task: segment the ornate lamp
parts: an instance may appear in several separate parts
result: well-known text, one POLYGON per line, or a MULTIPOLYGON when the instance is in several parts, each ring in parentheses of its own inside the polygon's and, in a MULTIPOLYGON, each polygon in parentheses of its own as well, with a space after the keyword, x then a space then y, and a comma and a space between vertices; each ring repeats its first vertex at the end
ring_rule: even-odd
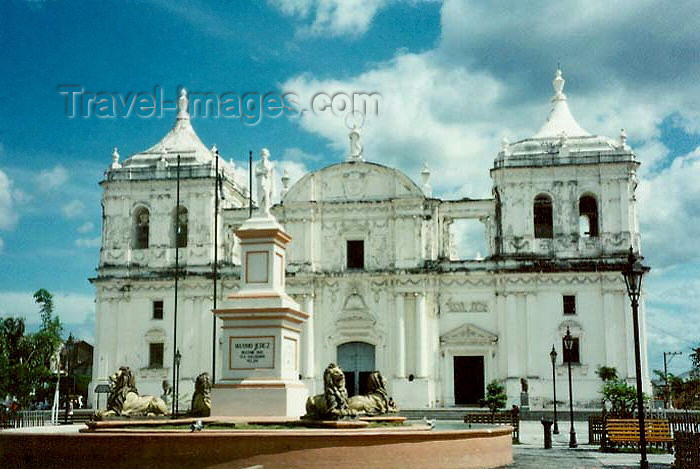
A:
POLYGON ((553 417, 554 422, 553 429, 553 434, 559 434, 557 416, 557 409, 556 404, 557 406, 556 391, 556 375, 555 371, 556 361, 558 355, 555 349, 554 344, 550 353, 550 357, 552 365, 553 383, 554 419, 553 417))
POLYGON ((174 406, 175 412, 174 418, 176 418, 179 410, 178 405, 179 407, 179 369, 181 361, 182 356, 178 348, 174 356, 175 368, 175 373, 176 379, 174 385, 174 406))
POLYGON ((646 450, 646 442, 642 388, 640 348, 638 309, 638 302, 641 291, 641 287, 643 275, 651 269, 641 264, 642 256, 638 257, 635 255, 632 247, 629 248, 627 263, 622 271, 632 308, 633 318, 634 343, 635 353, 636 379, 636 387, 638 410, 638 416, 640 432, 640 469, 648 469, 648 464, 646 450))
POLYGON ((568 368, 569 390, 570 412, 570 435, 569 448, 577 448, 576 436, 574 426, 573 406, 572 389, 571 362, 571 355, 573 347, 574 339, 571 335, 568 325, 567 328, 567 332, 563 339, 565 350, 568 356, 567 362, 568 368))

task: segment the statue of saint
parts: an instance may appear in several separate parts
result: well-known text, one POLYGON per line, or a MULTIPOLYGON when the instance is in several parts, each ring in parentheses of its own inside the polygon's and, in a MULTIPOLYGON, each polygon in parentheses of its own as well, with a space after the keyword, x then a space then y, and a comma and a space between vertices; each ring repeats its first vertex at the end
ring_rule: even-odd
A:
POLYGON ((272 199, 274 192, 274 172, 273 165, 269 160, 270 153, 265 147, 261 152, 261 159, 256 168, 256 172, 258 196, 258 205, 262 215, 270 216, 270 208, 272 204, 272 199))

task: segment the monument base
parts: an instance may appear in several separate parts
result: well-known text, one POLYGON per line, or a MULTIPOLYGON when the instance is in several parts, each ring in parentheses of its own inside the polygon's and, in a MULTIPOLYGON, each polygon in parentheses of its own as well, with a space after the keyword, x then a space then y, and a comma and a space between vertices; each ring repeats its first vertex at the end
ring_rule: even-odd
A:
POLYGON ((399 403, 402 408, 424 408, 431 407, 431 389, 430 384, 426 378, 417 378, 411 381, 405 378, 397 378, 392 381, 391 394, 394 398, 395 402, 399 403))
POLYGON ((278 381, 264 382, 248 381, 234 384, 219 383, 212 386, 212 400, 211 416, 271 416, 300 417, 306 413, 305 406, 308 395, 308 389, 303 383, 278 381))

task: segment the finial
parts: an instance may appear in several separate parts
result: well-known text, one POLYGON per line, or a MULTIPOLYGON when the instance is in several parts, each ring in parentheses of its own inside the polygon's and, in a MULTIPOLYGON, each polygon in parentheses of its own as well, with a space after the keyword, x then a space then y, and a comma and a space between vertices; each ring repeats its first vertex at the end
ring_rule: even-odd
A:
POLYGON ((567 143, 567 135, 565 131, 562 131, 559 136, 559 156, 561 157, 565 157, 569 156, 570 152, 570 149, 568 144, 567 143))
POLYGON ((619 140, 620 140, 620 144, 623 149, 627 149, 628 148, 627 139, 628 137, 626 132, 624 128, 623 127, 620 131, 619 140))
POLYGON ((215 143, 211 148, 211 150, 210 150, 213 154, 218 155, 218 149, 215 143))
POLYGON ((288 191, 290 178, 289 174, 287 169, 284 169, 283 174, 281 178, 282 185, 282 189, 280 193, 280 197, 283 199, 288 191))
POLYGON ((557 67, 555 79, 552 82, 555 93, 555 98, 565 98, 565 95, 563 93, 563 89, 565 82, 563 78, 561 68, 557 67))
POLYGON ((119 155, 117 147, 114 147, 112 154, 112 161, 111 168, 115 169, 121 167, 121 163, 120 165, 119 160, 120 155, 119 155))
POLYGON ((510 143, 508 137, 504 136, 501 141, 501 150, 505 157, 510 155, 510 151, 509 147, 510 143))
POLYGON ((177 117, 179 119, 189 119, 190 117, 188 106, 189 101, 188 100, 186 88, 182 88, 180 92, 180 96, 178 100, 177 110, 178 108, 177 117))
POLYGON ((432 196, 432 188, 429 182, 430 176, 431 174, 427 162, 424 162, 423 168, 421 174, 423 185, 423 191, 426 196, 432 196))

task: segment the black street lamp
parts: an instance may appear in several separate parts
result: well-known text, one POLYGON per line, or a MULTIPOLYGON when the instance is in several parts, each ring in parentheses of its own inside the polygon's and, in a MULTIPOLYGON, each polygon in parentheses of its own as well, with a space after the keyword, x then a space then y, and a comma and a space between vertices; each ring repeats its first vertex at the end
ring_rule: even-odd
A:
POLYGON ((629 248, 627 264, 622 272, 631 304, 633 317, 634 344, 635 352, 636 382, 636 388, 638 412, 640 443, 640 469, 648 469, 648 464, 646 450, 646 442, 642 388, 639 328, 638 310, 642 279, 643 275, 651 269, 641 264, 642 256, 638 257, 634 254, 632 246, 629 248))
POLYGON ((555 367, 556 365, 557 353, 553 344, 550 354, 551 361, 552 365, 553 383, 554 412, 554 417, 553 434, 559 434, 558 424, 557 417, 557 411, 556 384, 555 367))
POLYGON ((571 363, 571 358, 574 339, 570 333, 569 327, 567 327, 567 332, 563 339, 565 349, 568 354, 568 358, 565 354, 565 359, 568 365, 569 392, 570 410, 570 435, 569 448, 577 448, 576 435, 574 425, 573 407, 572 388, 571 363))
POLYGON ((175 373, 176 379, 174 385, 174 391, 173 396, 174 400, 175 416, 176 418, 179 411, 179 369, 181 361, 182 355, 177 348, 175 355, 175 373))

